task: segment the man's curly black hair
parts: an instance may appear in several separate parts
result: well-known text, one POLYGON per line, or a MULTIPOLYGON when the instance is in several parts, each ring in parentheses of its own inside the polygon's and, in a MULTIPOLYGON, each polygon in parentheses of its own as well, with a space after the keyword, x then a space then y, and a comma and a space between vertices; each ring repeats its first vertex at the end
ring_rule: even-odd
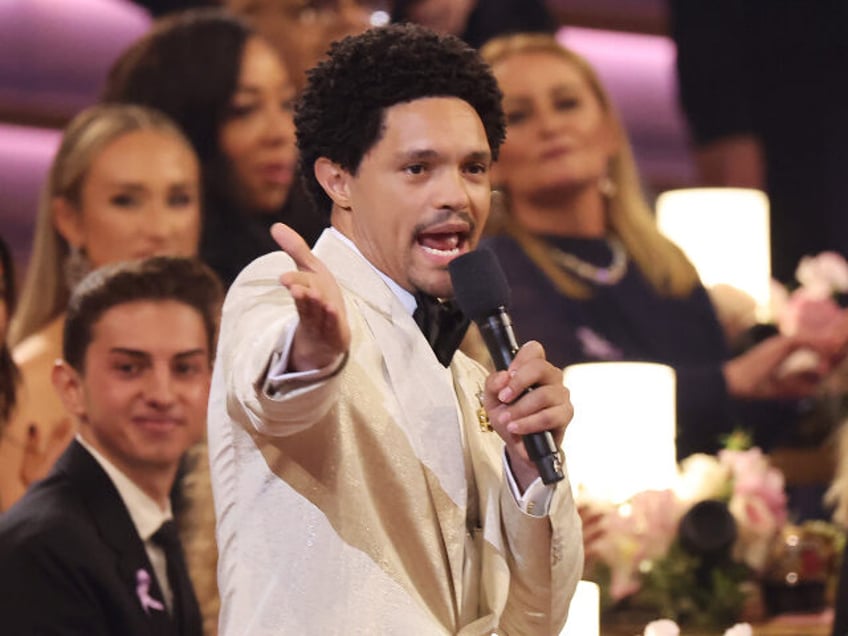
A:
POLYGON ((385 110, 393 105, 429 97, 456 97, 469 103, 480 116, 494 160, 505 137, 505 124, 501 101, 502 95, 488 65, 481 59, 476 51, 454 36, 440 34, 417 25, 403 24, 371 29, 362 34, 348 37, 332 45, 327 59, 308 72, 308 85, 298 101, 295 114, 301 173, 306 181, 306 186, 321 211, 328 215, 332 202, 314 176, 313 164, 319 157, 326 157, 354 175, 363 157, 381 138, 385 110))

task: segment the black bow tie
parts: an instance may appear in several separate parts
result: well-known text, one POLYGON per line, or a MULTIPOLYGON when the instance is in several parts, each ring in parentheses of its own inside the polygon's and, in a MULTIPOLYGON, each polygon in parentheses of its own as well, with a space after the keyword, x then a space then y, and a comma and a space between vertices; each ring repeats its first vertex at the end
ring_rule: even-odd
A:
POLYGON ((454 302, 449 300, 442 301, 419 291, 415 296, 417 304, 413 317, 433 350, 440 363, 445 367, 449 366, 455 352, 458 348, 464 337, 470 323, 454 302))

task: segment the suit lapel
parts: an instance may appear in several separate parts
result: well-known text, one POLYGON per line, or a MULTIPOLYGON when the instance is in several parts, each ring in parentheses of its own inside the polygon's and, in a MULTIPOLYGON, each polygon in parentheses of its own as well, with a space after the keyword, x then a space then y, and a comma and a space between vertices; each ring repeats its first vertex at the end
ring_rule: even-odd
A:
POLYGON ((163 595, 144 547, 127 509, 116 488, 97 462, 80 443, 75 440, 57 462, 55 470, 63 472, 74 485, 93 523, 97 528, 105 546, 113 556, 118 575, 125 586, 126 593, 131 596, 137 609, 139 624, 149 623, 151 634, 162 635, 176 634, 175 627, 163 603, 163 595), (161 610, 154 607, 158 603, 163 605, 161 610), (153 603, 145 603, 149 598, 153 603))
POLYGON ((422 464, 432 504, 439 522, 451 577, 452 612, 458 618, 462 581, 466 525, 467 484, 460 428, 451 377, 438 360, 418 327, 393 292, 367 263, 329 232, 325 232, 316 247, 316 253, 334 273, 340 285, 350 293, 382 353, 389 382, 396 394, 403 416, 399 422, 422 464))

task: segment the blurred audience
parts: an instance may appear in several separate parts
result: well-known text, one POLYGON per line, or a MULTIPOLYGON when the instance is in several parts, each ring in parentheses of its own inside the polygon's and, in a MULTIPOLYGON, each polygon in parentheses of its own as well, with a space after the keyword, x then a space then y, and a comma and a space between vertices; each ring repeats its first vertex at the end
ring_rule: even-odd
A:
POLYGON ((325 54, 331 42, 363 31, 372 26, 371 18, 375 11, 386 9, 389 0, 224 0, 225 5, 236 14, 245 17, 279 52, 289 71, 290 76, 298 90, 302 89, 306 80, 306 71, 314 66, 325 54))
POLYGON ((131 0, 136 4, 141 6, 148 10, 152 17, 160 17, 167 14, 199 7, 214 6, 221 4, 220 0, 131 0))
MULTIPOLYGON (((0 235, 0 282, 2 286, 0 293, 0 438, 5 434, 6 425, 15 407, 17 387, 19 380, 19 372, 12 358, 7 342, 7 333, 9 320, 15 309, 16 294, 15 287, 16 283, 11 253, 4 239, 0 235)), ((0 500, 0 510, 4 509, 0 500)))
POLYGON ((0 609, 4 634, 173 634, 199 636, 202 632, 199 610, 186 569, 171 510, 170 495, 184 452, 204 434, 211 368, 222 289, 211 270, 193 258, 157 257, 106 266, 85 277, 72 294, 67 312, 61 362, 53 368, 52 383, 79 426, 79 433, 57 462, 50 474, 0 517, 0 609))
POLYGON ((548 8, 546 0, 394 0, 392 14, 392 22, 415 22, 439 31, 459 36, 472 46, 478 48, 494 36, 523 32, 542 32, 553 33, 558 26, 548 8))
MULTIPOLYGON (((275 49, 244 20, 221 10, 205 9, 165 17, 145 36, 131 46, 114 64, 103 93, 104 101, 141 103, 158 108, 173 117, 182 127, 201 159, 204 217, 200 254, 228 287, 242 269, 256 257, 277 249, 268 228, 279 219, 294 227, 312 244, 326 223, 314 211, 295 174, 296 152, 292 108, 296 90, 275 49)), ((186 510, 180 516, 184 521, 187 561, 199 600, 206 633, 215 634, 220 601, 217 590, 215 524, 207 455, 204 444, 190 453, 189 469, 181 482, 186 510)))
POLYGON ((10 342, 22 375, 17 406, 0 445, 0 499, 5 508, 21 497, 29 483, 44 475, 72 437, 75 430, 50 381, 54 361, 60 357, 66 307, 71 289, 91 269, 117 261, 160 254, 196 255, 201 223, 199 169, 196 155, 180 130, 164 115, 146 108, 113 105, 92 107, 78 115, 67 127, 43 189, 36 224, 33 250, 18 307, 10 327, 10 342))
POLYGON ((325 226, 295 182, 296 152, 292 112, 295 89, 286 70, 273 48, 244 21, 218 9, 204 9, 167 16, 122 54, 111 69, 102 97, 103 101, 137 103, 159 109, 174 119, 183 129, 201 160, 204 218, 200 255, 228 287, 242 268, 258 256, 277 249, 268 231, 273 222, 283 221, 297 229, 311 244, 325 226))
POLYGON ((666 363, 675 368, 677 376, 677 447, 680 458, 695 452, 713 452, 719 448, 721 437, 740 423, 754 428, 756 443, 766 446, 795 421, 797 399, 814 393, 833 356, 842 355, 844 335, 815 342, 777 335, 731 359, 717 316, 694 269, 679 249, 659 233, 642 193, 628 138, 596 74, 584 60, 545 35, 516 35, 492 40, 481 52, 492 66, 503 92, 508 131, 492 180, 502 192, 503 211, 487 243, 503 264, 513 292, 511 312, 520 338, 543 341, 549 358, 557 365, 603 360, 639 360, 666 363), (789 355, 803 346, 819 347, 826 355, 817 368, 794 372, 783 366, 789 355))
POLYGON ((848 4, 842 0, 804 2, 797 0, 669 0, 669 27, 677 48, 677 72, 681 105, 689 122, 703 184, 757 187, 768 192, 771 205, 771 253, 773 274, 783 283, 790 283, 800 258, 830 249, 848 257, 848 186, 844 177, 848 160, 848 85, 844 80, 844 70, 848 62, 848 4), (787 78, 792 78, 792 88, 787 90, 787 78))

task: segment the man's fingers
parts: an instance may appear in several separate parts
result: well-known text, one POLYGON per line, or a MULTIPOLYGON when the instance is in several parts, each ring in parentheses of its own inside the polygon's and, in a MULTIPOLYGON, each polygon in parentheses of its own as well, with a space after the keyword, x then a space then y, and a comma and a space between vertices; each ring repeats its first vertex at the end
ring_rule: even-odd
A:
POLYGON ((274 223, 270 230, 272 236, 281 249, 287 253, 294 261, 299 271, 315 271, 320 261, 312 252, 305 240, 292 228, 282 223, 274 223))

